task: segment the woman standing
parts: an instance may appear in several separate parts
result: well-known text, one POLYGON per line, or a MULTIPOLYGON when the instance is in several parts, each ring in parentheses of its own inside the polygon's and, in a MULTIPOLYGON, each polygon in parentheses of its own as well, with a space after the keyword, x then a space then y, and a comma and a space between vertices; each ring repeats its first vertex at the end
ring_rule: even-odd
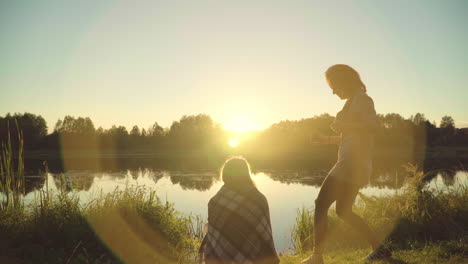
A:
POLYGON ((380 242, 376 235, 369 227, 364 220, 353 212, 352 208, 359 190, 368 183, 372 168, 372 153, 374 142, 374 134, 378 124, 373 101, 366 93, 366 88, 359 75, 353 68, 347 65, 339 64, 330 67, 325 74, 327 82, 333 93, 346 102, 342 110, 337 113, 332 129, 341 134, 340 144, 337 161, 322 184, 319 194, 315 202, 314 227, 314 252, 309 258, 305 259, 303 263, 319 264, 323 263, 322 255, 327 234, 328 220, 328 208, 336 201, 336 212, 338 216, 364 236, 374 250, 365 258, 369 260, 380 259, 391 257, 391 251, 385 247, 380 246, 380 242))
POLYGON ((208 204, 208 229, 200 247, 199 254, 199 263, 215 264, 226 263, 251 263, 274 264, 279 263, 273 240, 268 203, 264 195, 259 192, 251 178, 250 167, 246 160, 238 157, 227 159, 221 170, 221 174, 224 184, 215 196, 211 198, 208 204))

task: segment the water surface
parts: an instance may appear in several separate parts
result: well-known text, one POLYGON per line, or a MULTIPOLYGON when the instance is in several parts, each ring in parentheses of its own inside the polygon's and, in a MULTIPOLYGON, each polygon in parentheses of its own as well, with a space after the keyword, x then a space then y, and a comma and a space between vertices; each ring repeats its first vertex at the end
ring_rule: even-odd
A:
MULTIPOLYGON (((55 191, 60 186, 79 195, 81 204, 85 204, 100 193, 108 193, 113 191, 117 188, 123 189, 127 186, 141 185, 155 190, 159 197, 163 200, 174 204, 175 209, 185 214, 199 215, 206 220, 207 216, 207 205, 209 200, 220 188, 222 184, 215 172, 167 171, 141 170, 135 171, 127 171, 118 172, 66 172, 63 178, 57 174, 48 174, 46 181, 38 176, 27 178, 29 185, 36 182, 35 190, 48 188, 55 191)), ((258 171, 253 174, 253 178, 259 190, 267 197, 269 204, 274 238, 277 251, 287 250, 291 244, 290 234, 294 224, 298 209, 302 207, 312 208, 319 189, 319 185, 323 178, 323 174, 303 174, 291 171, 282 172, 268 171, 258 171)), ((396 192, 401 186, 399 178, 390 174, 376 177, 369 186, 361 190, 362 194, 379 196, 390 195, 396 192)), ((452 188, 458 184, 468 185, 468 172, 458 171, 447 176, 442 173, 437 174, 429 183, 429 188, 452 188)), ((27 204, 34 200, 36 191, 32 190, 24 197, 27 204)))

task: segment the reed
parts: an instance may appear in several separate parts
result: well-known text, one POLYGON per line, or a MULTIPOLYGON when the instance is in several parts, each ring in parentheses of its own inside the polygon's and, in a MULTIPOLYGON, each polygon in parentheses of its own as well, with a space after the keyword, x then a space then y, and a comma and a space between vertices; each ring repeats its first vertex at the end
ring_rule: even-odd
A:
POLYGON ((0 209, 5 210, 24 206, 22 199, 22 194, 24 194, 25 190, 24 165, 23 150, 24 145, 22 133, 19 128, 18 123, 16 123, 18 141, 17 154, 13 151, 9 124, 6 126, 8 127, 7 142, 2 142, 0 154, 0 190, 2 198, 2 202, 0 204, 0 209))
MULTIPOLYGON (((8 211, 0 210, 0 245, 8 245, 0 248, 0 256, 23 256, 22 261, 40 263, 195 263, 197 256, 197 250, 200 243, 199 228, 194 227, 192 216, 185 216, 176 211, 171 203, 161 201, 154 191, 141 186, 127 186, 122 189, 116 189, 112 192, 107 194, 99 193, 87 203, 80 203, 77 193, 69 192, 64 188, 59 188, 55 191, 47 189, 41 190, 35 197, 35 201, 27 206, 8 211)), ((199 217, 198 223, 202 223, 199 217)))
POLYGON ((303 206, 303 207, 297 210, 296 222, 293 228, 291 238, 292 246, 294 251, 300 254, 308 250, 312 250, 313 244, 313 211, 303 206))

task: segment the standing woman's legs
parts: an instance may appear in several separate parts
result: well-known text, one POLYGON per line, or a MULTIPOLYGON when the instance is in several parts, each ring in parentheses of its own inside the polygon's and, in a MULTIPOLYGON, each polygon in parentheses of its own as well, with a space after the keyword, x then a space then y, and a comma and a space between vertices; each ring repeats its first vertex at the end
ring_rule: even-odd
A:
POLYGON ((337 185, 337 182, 333 177, 327 176, 321 187, 317 198, 315 201, 314 226, 314 253, 321 255, 323 252, 328 229, 328 210, 332 203, 337 199, 339 192, 339 185, 337 185))
POLYGON ((350 225, 357 231, 362 234, 371 245, 374 250, 378 248, 380 243, 375 233, 374 233, 363 219, 352 211, 352 207, 355 201, 357 194, 359 190, 359 187, 348 183, 344 183, 343 192, 337 197, 336 202, 336 212, 339 217, 346 223, 350 225))

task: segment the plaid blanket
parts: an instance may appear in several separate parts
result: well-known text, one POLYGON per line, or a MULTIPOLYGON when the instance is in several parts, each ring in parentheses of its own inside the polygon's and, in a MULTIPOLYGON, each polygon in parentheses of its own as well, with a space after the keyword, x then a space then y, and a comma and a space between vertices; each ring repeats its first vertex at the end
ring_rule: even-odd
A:
POLYGON ((247 264, 252 263, 279 263, 272 236, 272 232, 268 204, 266 198, 256 188, 251 187, 247 190, 242 192, 236 191, 230 188, 223 186, 213 198, 209 201, 208 208, 208 231, 204 238, 199 251, 199 263, 243 263, 247 264))

